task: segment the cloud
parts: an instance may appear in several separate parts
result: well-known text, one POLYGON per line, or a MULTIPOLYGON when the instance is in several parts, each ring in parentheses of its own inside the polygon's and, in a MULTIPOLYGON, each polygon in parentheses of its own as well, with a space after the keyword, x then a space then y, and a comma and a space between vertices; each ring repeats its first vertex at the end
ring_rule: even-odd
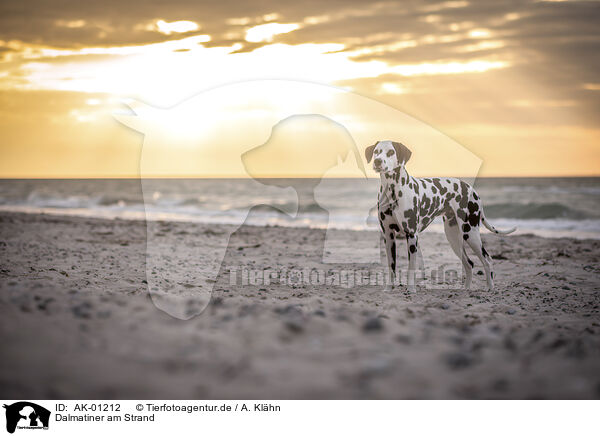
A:
POLYGON ((199 24, 193 21, 185 20, 181 20, 170 22, 168 22, 162 19, 158 19, 142 24, 138 24, 133 28, 137 30, 143 30, 153 32, 158 32, 165 35, 187 33, 196 31, 200 28, 199 24))
POLYGON ((62 27, 70 28, 71 29, 84 27, 86 25, 86 21, 84 20, 78 19, 80 20, 57 20, 56 23, 57 26, 62 27))
POLYGON ((300 25, 296 23, 289 23, 285 24, 272 22, 252 27, 246 30, 246 34, 245 39, 250 42, 268 42, 272 41, 275 35, 291 32, 300 28, 300 25))
MULTIPOLYGON (((200 8, 194 0, 143 3, 112 0, 81 3, 69 0, 59 9, 41 0, 32 0, 27 11, 9 7, 7 1, 0 5, 0 54, 10 66, 0 64, 0 83, 22 83, 25 76, 17 65, 33 57, 44 63, 43 57, 55 53, 70 53, 68 58, 74 61, 76 55, 94 62, 102 55, 112 56, 145 46, 155 47, 168 42, 164 47, 200 62, 205 49, 214 48, 224 58, 208 57, 211 68, 220 69, 219 65, 242 65, 228 58, 255 59, 260 64, 259 55, 285 50, 290 57, 313 46, 310 62, 321 62, 323 58, 337 65, 331 74, 323 71, 320 78, 325 82, 340 73, 337 83, 351 83, 358 88, 384 96, 388 89, 391 95, 426 95, 449 75, 472 84, 485 77, 493 77, 509 89, 530 95, 507 95, 512 101, 525 100, 544 106, 543 101, 575 101, 573 108, 582 108, 582 116, 592 122, 592 115, 598 113, 598 93, 587 85, 596 83, 600 67, 600 30, 597 25, 600 9, 599 2, 541 2, 516 0, 440 1, 405 2, 387 1, 372 3, 355 0, 333 2, 305 1, 219 2, 200 8), (195 45, 176 42, 187 39, 168 25, 183 22, 198 25, 189 35, 205 35, 195 45), (533 92, 512 85, 515 83, 532 83, 533 92), (320 48, 333 47, 346 54, 321 52, 320 48), (167 25, 160 32, 156 16, 167 25)), ((477 93, 481 105, 490 104, 492 98, 505 98, 487 90, 477 93)), ((460 88, 441 90, 447 98, 465 98, 460 88)), ((272 77, 273 71, 286 72, 281 67, 271 69, 272 61, 269 57, 262 74, 272 77)), ((318 72, 307 71, 305 77, 319 78, 318 72)), ((316 68, 292 63, 296 69, 316 68)), ((251 68, 253 76, 260 73, 259 66, 251 68)))

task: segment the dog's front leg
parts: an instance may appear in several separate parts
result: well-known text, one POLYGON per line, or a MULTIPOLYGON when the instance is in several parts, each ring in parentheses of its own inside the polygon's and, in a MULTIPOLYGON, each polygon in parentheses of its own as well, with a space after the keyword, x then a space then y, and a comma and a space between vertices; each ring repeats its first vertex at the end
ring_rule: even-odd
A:
POLYGON ((412 292, 416 291, 415 279, 415 275, 417 263, 419 246, 418 248, 418 238, 416 234, 412 235, 407 235, 408 258, 408 262, 407 283, 408 291, 412 292))
POLYGON ((383 235, 384 237, 386 252, 388 263, 388 279, 385 288, 386 291, 391 291, 396 283, 396 255, 397 257, 396 248, 396 240, 395 235, 392 231, 388 230, 388 232, 383 235))

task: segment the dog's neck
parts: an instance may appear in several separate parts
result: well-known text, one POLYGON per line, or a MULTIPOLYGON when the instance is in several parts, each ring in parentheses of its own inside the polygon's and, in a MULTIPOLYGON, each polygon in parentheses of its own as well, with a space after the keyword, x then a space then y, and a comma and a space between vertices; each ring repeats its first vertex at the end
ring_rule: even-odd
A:
POLYGON ((393 184, 397 188, 407 183, 410 177, 404 165, 402 165, 384 173, 380 173, 381 185, 384 189, 393 184))

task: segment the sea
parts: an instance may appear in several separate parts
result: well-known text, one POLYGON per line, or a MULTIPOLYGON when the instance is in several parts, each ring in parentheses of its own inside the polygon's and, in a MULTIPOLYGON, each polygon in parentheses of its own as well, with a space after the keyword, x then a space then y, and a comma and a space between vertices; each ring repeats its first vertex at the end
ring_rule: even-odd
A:
MULTIPOLYGON (((324 185, 316 179, 269 179, 260 181, 245 179, 4 179, 0 181, 0 211, 69 215, 115 219, 170 220, 211 223, 238 224, 242 221, 250 225, 348 229, 378 231, 375 209, 379 179, 358 180, 354 179, 328 179, 324 185)), ((516 226, 521 234, 527 233, 551 238, 564 237, 600 239, 600 177, 582 178, 478 178, 473 185, 483 200, 486 217, 497 227, 503 229, 516 226)), ((438 217, 426 231, 443 232, 443 224, 438 217)))

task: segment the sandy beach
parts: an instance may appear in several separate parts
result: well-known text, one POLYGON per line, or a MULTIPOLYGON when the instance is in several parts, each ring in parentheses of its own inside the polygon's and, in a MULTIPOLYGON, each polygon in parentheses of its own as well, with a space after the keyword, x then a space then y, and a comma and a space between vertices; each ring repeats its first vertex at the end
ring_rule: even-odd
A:
MULTIPOLYGON (((423 289, 411 294, 400 288, 386 293, 380 285, 333 286, 292 283, 231 285, 230 271, 248 268, 304 269, 335 266, 321 264, 324 231, 298 228, 243 226, 233 234, 207 310, 188 321, 178 320, 157 309, 148 295, 146 271, 146 227, 145 222, 2 212, 0 216, 0 331, 1 338, 0 389, 7 398, 100 399, 133 398, 210 399, 246 398, 271 399, 466 399, 495 398, 522 399, 542 398, 573 399, 600 398, 600 240, 547 239, 531 235, 513 235, 501 239, 484 232, 483 238, 494 259, 496 290, 487 292, 477 261, 473 289, 423 289)), ((200 250, 220 226, 175 222, 160 223, 164 238, 182 250, 200 250)), ((422 242, 429 269, 451 260, 453 256, 443 234, 425 233, 422 242)), ((348 235, 349 245, 364 232, 348 235)))

